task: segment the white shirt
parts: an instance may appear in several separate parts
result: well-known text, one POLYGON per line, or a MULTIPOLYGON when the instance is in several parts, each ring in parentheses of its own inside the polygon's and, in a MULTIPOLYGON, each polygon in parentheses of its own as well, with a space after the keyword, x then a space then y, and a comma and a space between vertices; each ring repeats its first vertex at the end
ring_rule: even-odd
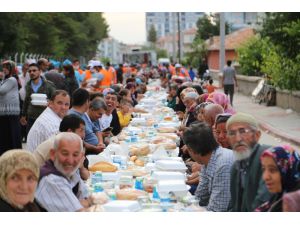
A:
POLYGON ((103 114, 101 118, 99 119, 101 131, 102 131, 107 128, 111 126, 110 125, 112 120, 112 114, 108 115, 107 114, 103 114))
POLYGON ((47 211, 52 212, 74 212, 79 210, 83 208, 79 200, 81 200, 88 197, 88 192, 87 187, 81 179, 78 170, 72 177, 71 179, 66 179, 65 177, 59 176, 52 174, 43 177, 38 186, 36 192, 35 196, 37 200, 47 211), (77 196, 72 192, 72 188, 75 187, 79 181, 79 187, 78 191, 77 196))
POLYGON ((27 150, 31 151, 32 153, 37 147, 37 146, 46 140, 53 135, 57 134, 59 131, 59 127, 62 120, 53 110, 48 107, 47 107, 34 123, 30 130, 28 134, 27 141, 27 150))
POLYGON ((39 165, 39 167, 42 167, 49 158, 50 160, 50 148, 51 150, 54 146, 55 135, 53 135, 45 141, 43 142, 39 145, 37 147, 33 152, 33 154, 35 157, 39 165))

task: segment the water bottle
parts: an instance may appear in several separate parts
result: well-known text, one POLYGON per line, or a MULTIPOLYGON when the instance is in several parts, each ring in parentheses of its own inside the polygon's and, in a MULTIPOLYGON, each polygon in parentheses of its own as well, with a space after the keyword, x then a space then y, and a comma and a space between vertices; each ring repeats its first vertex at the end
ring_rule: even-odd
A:
POLYGON ((141 177, 137 177, 135 181, 135 189, 140 190, 144 190, 143 185, 143 178, 141 177))
POLYGON ((91 183, 93 187, 96 183, 98 183, 102 182, 102 173, 103 172, 97 171, 93 173, 91 177, 91 183))

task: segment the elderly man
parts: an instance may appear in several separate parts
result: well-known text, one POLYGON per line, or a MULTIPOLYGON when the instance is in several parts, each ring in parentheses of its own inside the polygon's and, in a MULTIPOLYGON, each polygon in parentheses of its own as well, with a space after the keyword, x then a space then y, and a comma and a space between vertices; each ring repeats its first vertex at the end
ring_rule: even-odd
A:
POLYGON ((215 123, 215 120, 218 114, 220 114, 224 113, 224 110, 220 105, 216 104, 208 104, 208 105, 204 107, 203 112, 203 116, 204 122, 205 122, 211 127, 213 127, 215 123))
POLYGON ((69 109, 70 103, 70 97, 66 91, 62 90, 56 90, 49 101, 48 106, 43 112, 37 119, 34 123, 28 134, 27 141, 27 150, 34 151, 39 144, 46 140, 53 135, 58 133, 60 123, 62 119, 67 113, 69 109))
POLYGON ((197 124, 192 125, 186 129, 183 135, 183 140, 192 159, 203 166, 200 173, 200 179, 199 184, 195 193, 196 196, 199 200, 199 205, 205 207, 209 211, 228 211, 230 203, 230 170, 234 160, 233 154, 230 150, 220 147, 216 141, 212 132, 212 129, 205 123, 202 122, 197 124))
POLYGON ((88 197, 88 191, 86 186, 81 179, 78 170, 84 158, 83 142, 77 134, 69 132, 63 132, 58 134, 55 138, 53 147, 50 151, 50 158, 41 169, 40 180, 36 193, 36 197, 39 203, 49 211, 60 212, 64 212, 69 211, 73 212, 78 211, 82 211, 90 206, 90 200, 88 197))
MULTIPOLYGON (((70 115, 66 115, 62 120, 59 127, 59 132, 71 132, 75 133, 80 136, 82 140, 84 139, 85 135, 85 123, 83 119, 76 115, 72 114, 70 115)), ((50 159, 50 150, 53 146, 55 138, 55 135, 43 142, 38 146, 37 147, 33 153, 40 167, 44 165, 46 161, 50 159)), ((83 164, 80 168, 80 175, 83 180, 87 180, 89 178, 88 163, 87 159, 86 159, 83 164)), ((86 145, 84 142, 84 147, 86 147, 86 145)))
POLYGON ((269 199, 270 195, 262 179, 262 171, 260 159, 260 156, 263 151, 269 147, 258 144, 261 134, 258 128, 258 125, 254 117, 248 114, 241 113, 237 113, 228 120, 226 126, 228 140, 233 150, 236 161, 233 166, 231 172, 231 186, 232 210, 235 211, 250 212, 269 199))

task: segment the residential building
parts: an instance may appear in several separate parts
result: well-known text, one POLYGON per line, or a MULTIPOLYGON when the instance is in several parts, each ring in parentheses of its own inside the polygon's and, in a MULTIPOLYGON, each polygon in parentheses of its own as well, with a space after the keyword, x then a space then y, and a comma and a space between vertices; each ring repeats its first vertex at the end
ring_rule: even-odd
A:
MULTIPOLYGON (((225 20, 230 26, 231 32, 240 29, 247 27, 251 27, 255 29, 260 28, 258 27, 262 25, 262 21, 265 15, 265 13, 263 12, 224 12, 225 20)), ((214 13, 214 15, 218 17, 219 15, 219 13, 214 13)))
MULTIPOLYGON (((152 25, 154 25, 154 27, 157 33, 157 40, 161 37, 167 36, 173 33, 178 31, 178 13, 174 12, 147 12, 146 15, 146 32, 147 36, 152 25)), ((180 25, 181 31, 197 27, 196 25, 197 21, 199 18, 204 16, 204 12, 181 12, 180 15, 180 25)))
POLYGON ((111 37, 108 37, 101 41, 101 42, 98 47, 98 51, 97 56, 99 58, 108 58, 110 59, 112 64, 117 64, 122 62, 122 54, 124 47, 122 43, 111 37))
MULTIPOLYGON (((178 31, 175 36, 175 45, 173 45, 174 41, 174 37, 172 34, 170 35, 165 36, 158 39, 156 44, 157 48, 161 49, 165 49, 167 52, 169 57, 174 55, 173 52, 175 46, 175 51, 177 54, 178 48, 178 31)), ((197 31, 197 29, 195 28, 191 28, 182 32, 182 47, 183 55, 184 57, 184 53, 190 52, 192 49, 191 50, 191 45, 196 35, 197 31)))
MULTIPOLYGON (((242 44, 246 42, 252 37, 255 35, 255 30, 252 28, 243 28, 229 34, 225 36, 225 62, 228 60, 232 60, 234 63, 237 59, 237 48, 241 46, 242 44)), ((207 40, 206 41, 208 52, 208 63, 209 69, 218 70, 219 70, 219 59, 220 41, 220 37, 218 36, 214 36, 207 40)))

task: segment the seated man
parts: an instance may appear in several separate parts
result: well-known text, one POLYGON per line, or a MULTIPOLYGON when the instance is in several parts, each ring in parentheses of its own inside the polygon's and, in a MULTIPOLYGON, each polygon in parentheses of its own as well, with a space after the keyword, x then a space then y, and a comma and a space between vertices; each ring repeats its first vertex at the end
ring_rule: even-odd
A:
MULTIPOLYGON (((91 145, 97 146, 101 146, 105 147, 103 144, 103 139, 100 126, 99 120, 106 111, 107 110, 107 106, 105 102, 102 98, 97 97, 91 101, 89 107, 88 111, 82 117, 85 122, 85 132, 86 134, 84 140, 87 143, 91 145)), ((98 151, 92 153, 97 154, 101 152, 102 151, 98 151)))
MULTIPOLYGON (((71 132, 75 133, 80 136, 82 140, 84 139, 85 135, 85 123, 83 119, 78 116, 74 114, 70 114, 72 115, 66 115, 60 123, 59 132, 71 132)), ((45 163, 46 161, 50 159, 50 150, 53 146, 54 145, 55 135, 54 135, 42 143, 33 151, 33 155, 34 155, 38 163, 39 167, 42 167, 45 163)), ((86 181, 89 177, 88 165, 88 161, 86 158, 83 163, 84 164, 79 167, 81 178, 86 181)), ((84 148, 86 144, 84 142, 84 148)))
POLYGON ((70 103, 70 97, 66 91, 62 90, 56 90, 52 96, 49 102, 48 106, 36 120, 30 130, 28 134, 27 141, 27 150, 33 152, 39 144, 46 140, 53 135, 57 134, 59 130, 59 126, 62 119, 67 113, 69 109, 70 103))
POLYGON ((223 148, 219 146, 215 139, 211 128, 206 123, 200 122, 202 123, 193 124, 184 131, 183 136, 183 140, 188 150, 188 152, 192 159, 198 163, 203 165, 201 169, 199 184, 195 193, 196 196, 199 200, 199 205, 205 207, 209 211, 228 211, 230 203, 230 170, 234 160, 233 153, 232 151, 223 148))
POLYGON ((258 124, 254 117, 248 114, 242 113, 238 113, 230 117, 226 124, 227 135, 230 146, 231 146, 236 160, 232 168, 230 182, 231 182, 230 189, 231 187, 232 209, 233 211, 244 212, 250 212, 255 210, 260 205, 269 200, 270 194, 268 191, 262 178, 262 168, 260 160, 260 157, 264 150, 270 146, 260 145, 259 141, 261 133, 258 127, 258 124))
POLYGON ((82 162, 84 154, 82 140, 77 134, 69 132, 63 132, 56 135, 53 148, 50 151, 50 158, 41 169, 40 174, 40 179, 36 193, 36 197, 38 201, 47 211, 58 212, 64 212, 69 211, 73 212, 78 211, 82 211, 90 206, 90 201, 87 188, 81 179, 78 170, 82 162))

